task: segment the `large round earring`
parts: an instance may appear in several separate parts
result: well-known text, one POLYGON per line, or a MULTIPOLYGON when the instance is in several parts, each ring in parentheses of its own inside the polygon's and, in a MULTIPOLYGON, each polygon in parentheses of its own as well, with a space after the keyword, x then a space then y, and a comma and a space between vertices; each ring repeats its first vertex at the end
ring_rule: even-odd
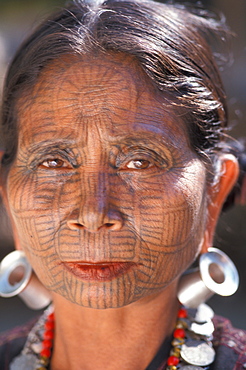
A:
POLYGON ((199 268, 195 269, 189 270, 181 277, 178 288, 178 298, 181 304, 189 308, 195 308, 210 298, 214 293, 224 296, 229 296, 235 293, 239 284, 239 276, 236 267, 228 256, 217 248, 208 248, 208 252, 200 256, 199 264, 199 268))
POLYGON ((33 271, 30 265, 25 256, 24 252, 19 250, 10 253, 3 259, 0 265, 0 296, 5 297, 12 297, 18 295, 26 304, 30 308, 35 310, 42 309, 50 304, 51 300, 51 296, 49 292, 41 283, 33 271))

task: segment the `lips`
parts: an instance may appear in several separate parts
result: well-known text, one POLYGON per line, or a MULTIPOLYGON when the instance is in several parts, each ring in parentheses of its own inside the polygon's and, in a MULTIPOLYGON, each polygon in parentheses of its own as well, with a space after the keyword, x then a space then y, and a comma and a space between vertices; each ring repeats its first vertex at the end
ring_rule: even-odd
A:
POLYGON ((83 263, 67 262, 63 263, 64 267, 70 272, 74 275, 83 280, 90 281, 109 281, 127 272, 138 264, 131 262, 116 262, 112 263, 108 262, 98 263, 83 263))

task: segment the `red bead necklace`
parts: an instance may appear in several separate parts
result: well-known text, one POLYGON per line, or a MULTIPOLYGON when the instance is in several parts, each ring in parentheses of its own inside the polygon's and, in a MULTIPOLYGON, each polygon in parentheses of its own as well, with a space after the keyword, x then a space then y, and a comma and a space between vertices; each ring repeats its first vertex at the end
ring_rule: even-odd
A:
POLYGON ((54 320, 54 313, 50 313, 47 317, 46 321, 44 325, 44 332, 42 344, 42 349, 39 356, 39 362, 40 366, 35 370, 46 370, 48 367, 50 361, 53 344, 54 334, 54 329, 55 325, 54 320))
POLYGON ((170 352, 170 355, 167 360, 167 369, 165 370, 176 370, 181 358, 180 351, 181 353, 181 347, 184 343, 185 341, 186 331, 185 333, 186 323, 181 320, 187 318, 188 315, 186 309, 182 308, 181 308, 178 313, 176 326, 174 331, 173 333, 172 348, 170 352))

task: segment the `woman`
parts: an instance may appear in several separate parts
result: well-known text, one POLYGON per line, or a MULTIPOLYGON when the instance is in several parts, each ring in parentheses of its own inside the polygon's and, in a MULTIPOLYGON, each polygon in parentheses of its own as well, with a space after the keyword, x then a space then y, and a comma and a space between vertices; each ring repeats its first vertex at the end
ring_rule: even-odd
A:
MULTIPOLYGON (((206 39, 208 33, 224 32, 224 27, 215 21, 192 14, 181 7, 136 0, 123 1, 85 2, 78 0, 42 24, 21 47, 9 69, 5 86, 2 113, 2 127, 5 146, 1 162, 1 188, 3 200, 12 221, 17 249, 23 251, 42 284, 51 292, 53 307, 39 322, 34 335, 41 331, 41 347, 33 346, 31 341, 19 357, 21 349, 7 337, 1 363, 13 369, 89 369, 197 369, 206 368, 241 369, 246 361, 244 332, 232 329, 227 322, 215 320, 214 344, 218 353, 214 358, 210 333, 197 333, 190 325, 209 323, 211 313, 207 307, 206 319, 201 319, 191 310, 181 309, 177 297, 180 277, 200 254, 205 254, 212 245, 215 227, 222 207, 238 176, 238 163, 233 155, 225 153, 224 128, 227 122, 225 97, 216 65, 206 39), (209 357, 207 361, 189 360, 187 340, 198 340, 200 345, 190 345, 200 358, 209 357), (229 349, 228 338, 236 344, 229 349), (6 348, 12 348, 12 353, 6 355, 6 348)), ((19 337, 26 339, 29 329, 23 329, 19 337)))

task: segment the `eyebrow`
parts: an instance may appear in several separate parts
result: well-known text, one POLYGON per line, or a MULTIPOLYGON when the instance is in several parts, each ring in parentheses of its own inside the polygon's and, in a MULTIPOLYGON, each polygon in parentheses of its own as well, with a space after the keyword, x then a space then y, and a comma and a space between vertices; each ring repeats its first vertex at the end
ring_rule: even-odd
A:
MULTIPOLYGON (((123 135, 116 139, 109 136, 109 141, 112 146, 133 146, 131 147, 138 146, 148 146, 153 148, 162 147, 166 147, 171 148, 175 150, 180 149, 176 142, 169 137, 167 141, 164 136, 159 134, 154 134, 154 135, 149 132, 144 132, 145 137, 142 136, 143 132, 140 133, 140 135, 123 135)), ((82 143, 77 144, 73 138, 73 140, 63 139, 53 139, 49 140, 44 140, 39 142, 33 143, 27 147, 27 151, 31 154, 31 153, 40 152, 48 150, 65 150, 65 149, 78 147, 82 149, 84 147, 82 143)))
POLYGON ((44 140, 39 142, 33 143, 30 145, 29 145, 27 149, 31 153, 44 150, 47 149, 65 149, 69 147, 73 147, 76 145, 75 144, 74 140, 62 139, 55 139, 53 140, 44 140))
POLYGON ((170 135, 169 134, 168 139, 162 134, 156 133, 154 134, 148 131, 141 131, 139 136, 134 135, 128 135, 120 136, 116 141, 113 137, 111 141, 112 145, 129 145, 129 144, 133 146, 136 145, 141 145, 141 144, 154 146, 171 147, 174 149, 179 149, 178 143, 170 137, 170 135), (146 136, 141 136, 144 134, 146 136))

